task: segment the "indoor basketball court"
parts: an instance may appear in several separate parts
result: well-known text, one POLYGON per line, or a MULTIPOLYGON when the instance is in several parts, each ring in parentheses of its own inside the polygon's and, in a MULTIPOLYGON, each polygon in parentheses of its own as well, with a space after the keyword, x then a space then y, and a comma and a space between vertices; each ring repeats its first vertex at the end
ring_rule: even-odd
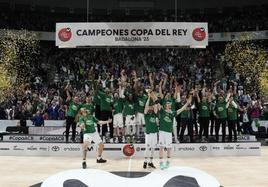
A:
MULTIPOLYGON (((227 187, 266 187, 268 183, 267 173, 268 169, 268 147, 261 147, 261 156, 243 156, 239 157, 235 156, 213 157, 172 158, 171 167, 188 167, 197 169, 203 171, 217 179, 222 186, 227 187)), ((52 157, 38 156, 40 157, 32 156, 1 156, 0 163, 2 167, 0 168, 1 180, 0 182, 1 186, 15 187, 22 186, 28 187, 33 186, 40 186, 41 183, 49 177, 57 174, 61 172, 66 172, 70 170, 76 170, 81 168, 81 157, 52 157)), ((124 176, 128 176, 128 172, 152 172, 153 170, 148 169, 144 170, 142 167, 143 159, 137 158, 111 159, 107 157, 108 161, 106 164, 96 164, 96 160, 91 158, 88 159, 88 169, 95 169, 112 172, 125 172, 124 176)), ((157 156, 154 163, 158 163, 157 156)), ((156 171, 160 171, 159 167, 156 171)), ((109 184, 113 186, 117 184, 109 184)))

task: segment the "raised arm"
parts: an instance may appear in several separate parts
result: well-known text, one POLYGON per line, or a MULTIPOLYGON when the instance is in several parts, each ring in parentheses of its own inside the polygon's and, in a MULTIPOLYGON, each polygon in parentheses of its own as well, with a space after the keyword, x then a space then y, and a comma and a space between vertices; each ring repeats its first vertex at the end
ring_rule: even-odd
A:
POLYGON ((220 80, 216 81, 214 84, 213 91, 215 95, 219 94, 217 92, 217 87, 220 82, 220 80))
POLYGON ((111 75, 110 82, 110 89, 113 90, 114 90, 114 75, 111 75))
POLYGON ((196 93, 197 101, 199 104, 201 101, 198 93, 196 93))
POLYGON ((227 103, 230 97, 231 97, 231 93, 229 92, 228 92, 225 100, 227 103))
POLYGON ((161 99, 165 98, 164 97, 162 90, 162 88, 163 80, 161 80, 159 84, 159 94, 161 99))
POLYGON ((232 80, 231 83, 232 81, 233 85, 234 90, 233 90, 236 95, 237 93, 237 82, 236 82, 232 80))
POLYGON ((67 97, 66 101, 70 101, 71 99, 70 88, 69 90, 70 86, 69 88, 70 85, 68 84, 65 89, 66 91, 67 97))
POLYGON ((180 103, 181 101, 180 95, 181 93, 181 85, 176 85, 175 90, 174 97, 176 100, 176 102, 180 103))
POLYGON ((147 114, 149 109, 150 97, 150 93, 148 93, 148 98, 145 105, 144 114, 147 114))
POLYGON ((162 73, 164 76, 164 80, 162 85, 162 89, 165 89, 166 87, 167 79, 168 75, 166 73, 162 72, 162 73))
POLYGON ((192 101, 192 96, 190 96, 188 100, 187 98, 187 101, 185 105, 176 111, 177 116, 178 115, 185 110, 186 110, 186 109, 190 104, 192 101))
POLYGON ((154 87, 154 83, 151 71, 149 74, 149 79, 151 88, 153 89, 154 87))

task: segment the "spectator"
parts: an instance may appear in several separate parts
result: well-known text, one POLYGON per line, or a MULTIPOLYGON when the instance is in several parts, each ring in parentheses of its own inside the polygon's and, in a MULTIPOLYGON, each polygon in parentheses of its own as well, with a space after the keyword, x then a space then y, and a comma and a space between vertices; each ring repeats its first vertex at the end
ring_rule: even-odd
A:
POLYGON ((48 117, 49 115, 48 119, 51 120, 58 120, 59 116, 59 106, 57 105, 55 100, 54 101, 53 99, 52 104, 48 109, 47 111, 48 113, 48 117))
POLYGON ((44 119, 40 111, 39 109, 33 117, 32 122, 33 120, 33 125, 37 127, 44 126, 44 119))

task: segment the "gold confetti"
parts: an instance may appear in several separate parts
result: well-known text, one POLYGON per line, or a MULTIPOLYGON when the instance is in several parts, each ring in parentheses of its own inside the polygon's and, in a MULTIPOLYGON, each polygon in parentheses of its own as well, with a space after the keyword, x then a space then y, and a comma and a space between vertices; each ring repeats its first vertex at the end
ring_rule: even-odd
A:
POLYGON ((253 41, 251 35, 243 35, 239 40, 235 40, 229 43, 225 46, 225 50, 223 56, 223 63, 231 63, 233 69, 235 73, 240 73, 241 77, 247 80, 246 89, 251 92, 256 92, 260 91, 264 97, 268 92, 265 92, 261 90, 265 88, 263 84, 267 84, 268 76, 265 76, 265 71, 267 74, 267 65, 268 59, 267 54, 261 44, 253 41))
POLYGON ((0 84, 0 101, 2 101, 7 97, 11 96, 13 93, 20 94, 21 91, 23 93, 24 85, 28 83, 31 76, 30 76, 32 69, 32 64, 38 60, 39 54, 39 41, 34 33, 25 30, 15 31, 8 30, 4 30, 2 38, 0 41, 0 84))

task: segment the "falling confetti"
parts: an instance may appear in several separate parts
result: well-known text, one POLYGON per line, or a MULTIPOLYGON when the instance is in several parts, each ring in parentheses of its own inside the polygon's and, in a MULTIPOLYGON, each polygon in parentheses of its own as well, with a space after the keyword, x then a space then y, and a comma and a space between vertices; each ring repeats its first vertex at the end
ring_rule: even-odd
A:
POLYGON ((38 61, 39 53, 39 41, 34 33, 24 30, 18 31, 4 30, 3 34, 0 41, 0 84, 1 82, 0 90, 1 94, 0 95, 0 101, 12 94, 12 92, 16 92, 17 95, 19 92, 23 91, 24 85, 28 83, 31 77, 32 64, 38 61))
POLYGON ((224 63, 231 63, 234 72, 240 74, 243 79, 248 80, 244 82, 247 84, 246 89, 251 92, 260 91, 264 95, 268 93, 267 91, 265 92, 261 90, 265 88, 265 83, 268 88, 268 76, 264 74, 267 73, 267 67, 268 57, 266 52, 261 44, 257 43, 252 40, 250 35, 243 35, 239 40, 235 40, 227 44, 222 58, 224 63))

